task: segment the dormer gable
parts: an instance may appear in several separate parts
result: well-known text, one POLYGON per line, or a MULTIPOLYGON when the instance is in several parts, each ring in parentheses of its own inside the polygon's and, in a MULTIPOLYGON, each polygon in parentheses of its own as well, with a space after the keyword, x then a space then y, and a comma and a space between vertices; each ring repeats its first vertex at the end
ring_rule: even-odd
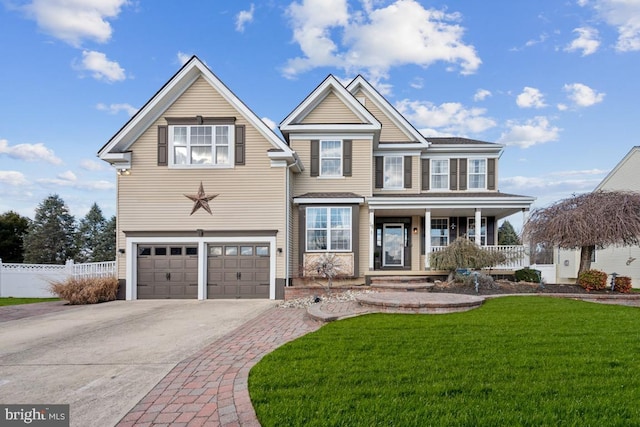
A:
POLYGON ((282 121, 279 128, 287 141, 291 133, 302 132, 358 132, 379 133, 382 124, 332 75, 330 75, 316 88, 282 121))
MULTIPOLYGON (((107 161, 117 168, 129 168, 131 164, 131 155, 130 148, 139 137, 151 126, 197 81, 202 78, 209 85, 274 147, 266 153, 271 159, 286 160, 287 164, 297 163, 297 154, 270 128, 223 83, 195 54, 190 58, 134 116, 99 150, 98 155, 101 159, 107 161)), ((203 121, 202 117, 198 116, 191 119, 203 121)))
POLYGON ((360 102, 364 102, 364 106, 375 115, 382 124, 383 129, 380 141, 381 144, 417 144, 423 148, 427 148, 430 144, 423 135, 402 115, 360 74, 345 88, 360 102))

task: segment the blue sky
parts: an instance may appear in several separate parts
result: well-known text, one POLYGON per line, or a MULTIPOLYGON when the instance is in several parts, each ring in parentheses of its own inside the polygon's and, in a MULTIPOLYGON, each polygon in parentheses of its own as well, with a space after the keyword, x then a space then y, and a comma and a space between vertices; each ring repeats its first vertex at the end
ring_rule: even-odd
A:
POLYGON ((426 136, 455 135, 506 144, 499 171, 499 189, 504 192, 538 197, 534 207, 541 207, 575 193, 591 191, 634 145, 639 145, 640 0, 558 0, 482 2, 474 1, 457 2, 404 0, 186 1, 132 0, 0 0, 0 57, 4 58, 0 73, 0 213, 12 210, 32 218, 37 205, 50 194, 60 194, 76 218, 82 218, 96 201, 107 217, 116 213, 115 171, 95 154, 124 123, 195 53, 260 117, 272 126, 282 121, 330 72, 346 83, 360 72, 426 136))

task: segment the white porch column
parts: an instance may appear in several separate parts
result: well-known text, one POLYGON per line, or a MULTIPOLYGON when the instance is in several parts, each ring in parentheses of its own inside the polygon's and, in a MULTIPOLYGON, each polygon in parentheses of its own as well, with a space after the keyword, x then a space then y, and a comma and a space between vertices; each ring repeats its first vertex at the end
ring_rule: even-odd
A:
POLYGON ((476 207, 475 214, 475 240, 476 244, 480 246, 481 244, 481 209, 477 208, 476 207))
POLYGON ((424 263, 425 269, 429 269, 430 267, 431 242, 430 236, 431 232, 431 212, 428 208, 425 211, 425 225, 424 229, 425 249, 425 254, 424 252, 425 259, 424 263))
POLYGON ((375 240, 375 217, 374 210, 370 208, 369 215, 369 271, 374 271, 374 262, 375 240))
MULTIPOLYGON (((531 265, 531 259, 529 247, 529 242, 525 239, 523 234, 522 240, 522 244, 525 248, 523 261, 524 265, 529 266, 531 265)), ((522 211, 522 220, 523 228, 527 222, 529 218, 529 213, 530 213, 528 209, 523 208, 522 211)))

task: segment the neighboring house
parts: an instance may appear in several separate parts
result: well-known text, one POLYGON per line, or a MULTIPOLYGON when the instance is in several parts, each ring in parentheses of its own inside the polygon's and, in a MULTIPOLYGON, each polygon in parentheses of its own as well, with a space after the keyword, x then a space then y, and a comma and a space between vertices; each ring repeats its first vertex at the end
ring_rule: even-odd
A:
MULTIPOLYGON (((500 193, 497 186, 502 145, 461 138, 425 138, 360 75, 345 87, 333 75, 326 78, 280 125, 283 140, 242 103, 201 61, 193 56, 98 153, 118 170, 118 272, 127 298, 283 298, 284 286, 309 272, 309 267, 322 253, 334 253, 339 258, 343 275, 364 280, 374 274, 427 274, 430 254, 463 235, 486 247, 524 254, 523 247, 496 247, 498 220, 522 211, 525 218, 534 198, 500 193)), ((526 257, 510 268, 528 265, 526 257)))
MULTIPOLYGON (((624 247, 612 247, 595 250, 591 268, 603 271, 610 275, 615 272, 619 275, 631 277, 633 287, 640 287, 640 246, 624 247)), ((610 172, 594 190, 616 191, 629 191, 640 192, 640 178, 637 173, 640 169, 640 146, 635 146, 627 154, 610 172)), ((557 283, 575 283, 580 262, 580 250, 561 250, 556 252, 557 260, 557 283)))

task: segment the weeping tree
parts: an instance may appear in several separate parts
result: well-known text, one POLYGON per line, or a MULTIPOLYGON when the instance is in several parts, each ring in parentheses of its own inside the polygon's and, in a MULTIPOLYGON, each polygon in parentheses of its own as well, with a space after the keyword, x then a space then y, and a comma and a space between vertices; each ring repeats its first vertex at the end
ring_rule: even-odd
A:
POLYGON ((601 248, 609 246, 634 246, 640 244, 640 193, 620 191, 595 191, 595 192, 578 195, 559 201, 546 208, 541 208, 533 211, 523 230, 524 236, 531 241, 551 244, 564 249, 581 249, 579 274, 590 269, 592 255, 596 247, 601 248))

